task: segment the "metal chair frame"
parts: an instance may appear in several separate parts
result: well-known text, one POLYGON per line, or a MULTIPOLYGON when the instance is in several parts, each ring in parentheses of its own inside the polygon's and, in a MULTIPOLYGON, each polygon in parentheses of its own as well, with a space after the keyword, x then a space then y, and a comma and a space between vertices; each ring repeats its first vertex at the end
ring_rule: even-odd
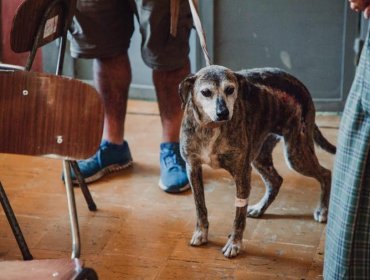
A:
MULTIPOLYGON (((52 15, 57 9, 61 9, 62 13, 62 20, 61 32, 50 41, 60 38, 60 45, 59 49, 55 75, 60 76, 62 73, 67 36, 69 25, 75 8, 68 5, 69 4, 75 5, 76 0, 54 0, 44 2, 48 2, 46 7, 42 14, 32 46, 25 67, 7 64, 0 64, 0 72, 31 71, 32 66, 38 49, 42 46, 49 42, 43 37, 46 24, 52 15)), ((68 205, 68 209, 71 228, 72 250, 71 259, 79 259, 81 252, 81 246, 79 229, 74 191, 71 179, 71 169, 73 170, 79 183, 81 189, 90 211, 96 211, 97 207, 82 176, 78 166, 75 160, 63 158, 63 169, 66 191, 68 205)), ((22 254, 24 260, 31 260, 33 259, 21 230, 1 182, 0 183, 0 201, 22 254)), ((91 275, 91 279, 98 279, 93 277, 96 273, 90 269, 85 269, 83 274, 87 276, 91 275)), ((15 52, 22 52, 25 50, 17 50, 17 47, 11 46, 15 52)), ((26 2, 31 2, 31 0, 27 0, 22 3, 20 7, 26 2)), ((84 278, 76 278, 79 279, 86 279, 84 278)), ((12 30, 12 33, 16 31, 12 30)))

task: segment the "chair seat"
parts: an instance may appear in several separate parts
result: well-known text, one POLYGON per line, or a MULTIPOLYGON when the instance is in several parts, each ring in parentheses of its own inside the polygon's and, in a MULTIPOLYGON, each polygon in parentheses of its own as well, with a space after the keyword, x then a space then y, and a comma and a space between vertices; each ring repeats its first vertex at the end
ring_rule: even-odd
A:
POLYGON ((42 260, 20 261, 0 261, 0 279, 14 280, 18 280, 20 279, 24 280, 47 279, 64 279, 62 280, 72 279, 78 275, 82 269, 82 262, 78 259, 46 259, 42 260))

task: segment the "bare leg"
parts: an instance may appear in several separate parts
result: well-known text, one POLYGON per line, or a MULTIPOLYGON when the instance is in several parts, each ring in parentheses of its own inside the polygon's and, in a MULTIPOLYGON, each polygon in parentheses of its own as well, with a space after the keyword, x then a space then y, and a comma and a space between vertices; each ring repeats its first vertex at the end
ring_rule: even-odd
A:
POLYGON ((178 92, 178 88, 180 83, 190 72, 190 64, 188 60, 187 63, 181 68, 175 70, 169 71, 157 70, 153 70, 153 80, 157 95, 160 114, 163 132, 162 133, 162 142, 179 142, 179 133, 182 117, 181 103, 180 98, 178 92))
POLYGON ((124 126, 127 104, 128 92, 131 81, 131 70, 130 63, 127 53, 112 57, 95 59, 93 68, 95 85, 103 100, 105 111, 104 127, 103 138, 114 144, 122 144, 124 135, 124 126))
MULTIPOLYGON (((128 144, 123 142, 124 126, 129 86, 131 82, 131 69, 129 59, 126 53, 112 57, 94 59, 93 64, 93 70, 95 86, 102 99, 105 111, 104 120, 103 139, 109 142, 104 141, 94 156, 87 160, 82 160, 78 162, 78 168, 86 183, 93 182, 110 173, 121 170, 130 166, 132 162, 132 159, 128 144)), ((71 174, 73 184, 80 183, 73 171, 71 174)))

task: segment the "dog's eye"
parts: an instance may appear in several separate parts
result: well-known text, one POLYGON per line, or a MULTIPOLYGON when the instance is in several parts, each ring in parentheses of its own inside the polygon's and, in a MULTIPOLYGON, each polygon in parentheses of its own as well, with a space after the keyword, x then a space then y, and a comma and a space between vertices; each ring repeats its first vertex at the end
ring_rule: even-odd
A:
POLYGON ((212 94, 212 92, 208 89, 205 89, 201 90, 202 95, 206 97, 210 97, 212 94))
POLYGON ((226 95, 230 95, 234 93, 234 87, 230 86, 226 87, 224 91, 226 95))

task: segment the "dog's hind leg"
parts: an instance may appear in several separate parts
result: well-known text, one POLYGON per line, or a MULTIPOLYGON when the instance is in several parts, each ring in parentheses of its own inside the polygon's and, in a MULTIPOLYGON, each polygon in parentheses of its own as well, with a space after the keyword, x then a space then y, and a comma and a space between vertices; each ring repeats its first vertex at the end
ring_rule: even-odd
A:
POLYGON ((273 164, 272 153, 273 149, 280 140, 278 136, 271 134, 266 139, 257 158, 253 161, 253 165, 260 175, 265 185, 266 190, 262 199, 258 203, 248 207, 247 211, 248 217, 260 217, 266 210, 276 197, 278 193, 283 180, 276 170, 273 164))
POLYGON ((208 230, 209 224, 207 214, 207 210, 205 202, 203 181, 202 176, 202 169, 201 165, 195 165, 191 167, 187 163, 187 172, 193 195, 195 201, 197 220, 196 227, 190 242, 191 246, 199 246, 208 242, 208 230))
POLYGON ((326 222, 329 202, 331 183, 331 171, 321 166, 316 156, 314 148, 314 143, 311 137, 307 137, 307 133, 299 136, 295 138, 285 139, 285 155, 288 162, 293 169, 302 174, 306 176, 312 177, 319 181, 321 185, 321 192, 319 204, 315 210, 314 215, 314 219, 319 222, 326 222))

